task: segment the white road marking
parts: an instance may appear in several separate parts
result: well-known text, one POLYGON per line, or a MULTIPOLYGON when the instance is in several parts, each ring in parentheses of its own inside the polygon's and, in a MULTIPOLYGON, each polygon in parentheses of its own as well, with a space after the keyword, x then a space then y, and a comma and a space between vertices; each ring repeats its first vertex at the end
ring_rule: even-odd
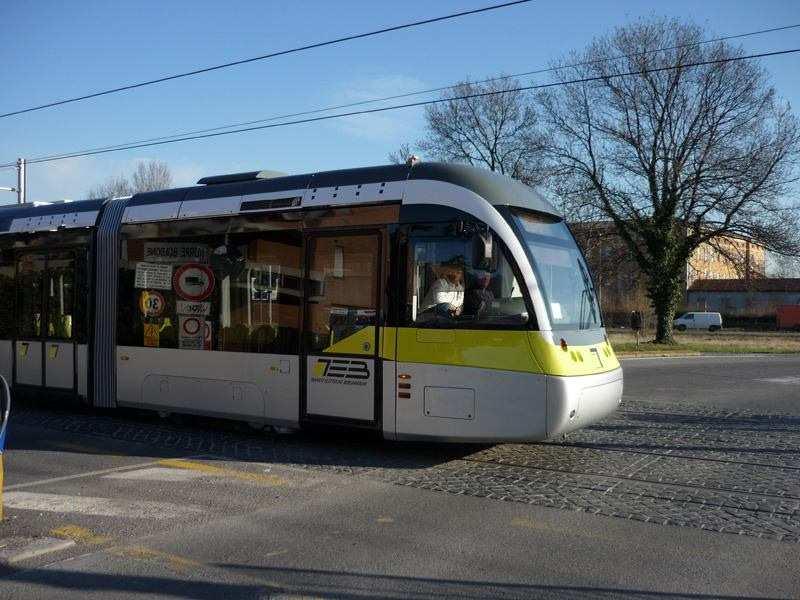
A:
POLYGON ((154 481, 173 482, 182 482, 199 478, 208 477, 205 473, 194 471, 173 468, 157 467, 153 467, 129 471, 119 472, 103 476, 107 479, 138 480, 154 481))
POLYGON ((21 483, 4 487, 6 490, 15 490, 47 484, 100 475, 104 475, 110 473, 150 466, 155 464, 159 461, 151 461, 149 462, 136 464, 79 473, 71 475, 57 477, 21 483))
POLYGON ((783 376, 785 377, 765 378, 756 379, 756 381, 768 383, 772 383, 790 385, 796 385, 800 384, 800 376, 783 376))
POLYGON ((70 539, 63 539, 48 537, 41 538, 16 538, 0 540, 0 564, 6 564, 11 565, 32 558, 53 552, 59 551, 75 545, 74 541, 70 539))
POLYGON ((139 501, 93 497, 26 492, 11 492, 5 494, 4 503, 7 508, 65 513, 75 513, 99 516, 135 518, 168 519, 203 512, 201 508, 187 505, 181 506, 165 502, 139 501))
MULTIPOLYGON (((5 486, 4 490, 15 490, 47 484, 89 477, 130 470, 157 465, 162 459, 142 463, 132 464, 123 466, 79 473, 75 474, 45 479, 5 486)), ((187 460, 209 458, 209 455, 192 455, 194 456, 182 457, 187 460)))

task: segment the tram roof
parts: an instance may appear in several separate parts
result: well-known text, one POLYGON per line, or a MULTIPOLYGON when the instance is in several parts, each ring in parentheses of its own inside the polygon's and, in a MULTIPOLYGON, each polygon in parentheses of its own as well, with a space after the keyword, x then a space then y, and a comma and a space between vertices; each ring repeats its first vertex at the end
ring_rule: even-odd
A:
POLYGON ((44 217, 59 217, 58 225, 72 221, 84 226, 94 224, 94 218, 100 210, 106 199, 86 199, 88 200, 49 202, 40 202, 21 204, 13 204, 0 206, 0 233, 9 232, 14 221, 28 221, 40 219, 44 217), (60 217, 66 217, 66 220, 61 220, 60 217))
POLYGON ((560 212, 535 189, 507 176, 484 169, 460 164, 432 162, 420 162, 412 165, 409 180, 424 179, 442 181, 461 186, 479 195, 495 206, 512 206, 560 216, 560 212))
POLYGON ((16 204, 0 205, 0 219, 4 219, 10 217, 50 215, 92 211, 97 211, 106 201, 106 199, 85 199, 87 200, 69 201, 71 200, 52 202, 37 202, 21 204, 16 204))
POLYGON ((205 177, 198 181, 199 186, 173 189, 134 195, 127 205, 136 206, 174 202, 183 200, 219 197, 241 194, 252 194, 306 189, 413 180, 431 180, 445 182, 460 186, 477 194, 496 206, 513 206, 559 216, 560 212, 534 189, 510 178, 487 170, 465 165, 434 162, 417 162, 410 166, 405 164, 367 167, 283 176, 272 172, 256 171, 205 177))
MULTIPOLYGON (((363 184, 417 180, 430 180, 450 183, 467 189, 482 197, 494 206, 513 206, 559 216, 559 211, 532 188, 510 178, 487 170, 465 165, 434 162, 417 162, 412 165, 403 164, 356 168, 295 175, 284 175, 266 171, 256 171, 201 178, 196 186, 136 194, 128 202, 128 206, 143 206, 198 199, 298 190, 363 184)), ((99 212, 106 199, 87 200, 0 206, 0 233, 9 231, 14 220, 26 220, 39 217, 99 212)))

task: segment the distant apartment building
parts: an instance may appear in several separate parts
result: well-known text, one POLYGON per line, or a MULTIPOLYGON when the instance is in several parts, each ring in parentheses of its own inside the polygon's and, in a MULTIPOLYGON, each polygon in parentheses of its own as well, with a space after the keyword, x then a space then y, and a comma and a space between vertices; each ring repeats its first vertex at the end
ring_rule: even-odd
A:
MULTIPOLYGON (((636 261, 612 223, 596 223, 572 223, 571 228, 583 250, 594 275, 601 307, 608 323, 612 325, 626 325, 630 312, 636 310, 648 315, 652 310, 646 292, 646 280, 636 261)), ((766 253, 764 248, 748 240, 734 237, 724 237, 701 245, 693 252, 686 264, 684 292, 697 280, 736 280, 749 281, 765 277, 766 253)))
POLYGON ((764 247, 744 239, 732 237, 717 238, 713 243, 704 243, 697 248, 687 262, 686 286, 688 290, 697 279, 715 280, 741 280, 748 281, 765 277, 766 267, 766 251, 764 247))

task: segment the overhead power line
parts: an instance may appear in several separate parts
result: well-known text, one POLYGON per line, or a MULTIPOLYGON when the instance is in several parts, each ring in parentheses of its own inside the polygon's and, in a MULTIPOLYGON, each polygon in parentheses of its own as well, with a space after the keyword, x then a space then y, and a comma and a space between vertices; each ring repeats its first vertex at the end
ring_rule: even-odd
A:
MULTIPOLYGON (((393 100, 455 89, 459 84, 448 85, 341 104, 235 123, 208 128, 194 130, 90 148, 35 157, 31 160, 53 159, 75 154, 126 147, 132 145, 159 141, 247 126, 274 121, 305 116, 393 100)), ((578 62, 512 74, 486 78, 472 83, 480 84, 522 77, 582 66, 648 55, 655 53, 703 45, 717 42, 743 38, 786 30, 800 28, 800 23, 791 25, 713 38, 696 42, 660 48, 624 55, 578 62)))
MULTIPOLYGON (((621 73, 581 78, 565 81, 523 86, 502 90, 497 90, 457 96, 347 112, 243 128, 233 130, 196 135, 161 141, 137 144, 121 147, 64 155, 52 158, 30 159, 27 164, 48 162, 79 157, 194 140, 254 131, 322 121, 353 116, 378 113, 401 109, 432 105, 445 102, 463 100, 515 92, 556 87, 651 73, 655 73, 679 69, 686 69, 701 66, 799 53, 800 48, 796 48, 727 58, 702 61, 676 66, 668 66, 649 69, 634 70, 621 73)), ((0 165, 3 168, 9 165, 0 165)))
POLYGON ((415 27, 487 12, 531 2, 533 0, 514 0, 503 3, 402 24, 362 33, 350 35, 326 41, 313 43, 302 46, 212 66, 200 68, 181 73, 164 76, 159 78, 137 83, 125 85, 105 90, 71 98, 59 100, 36 106, 12 111, 0 114, 0 118, 3 118, 103 96, 209 72, 286 55, 333 45, 415 27))

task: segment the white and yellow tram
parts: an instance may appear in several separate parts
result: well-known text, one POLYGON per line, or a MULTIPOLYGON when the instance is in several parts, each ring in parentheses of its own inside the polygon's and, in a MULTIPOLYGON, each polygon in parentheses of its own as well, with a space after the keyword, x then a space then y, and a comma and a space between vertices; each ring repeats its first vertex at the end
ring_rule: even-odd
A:
POLYGON ((203 178, 198 186, 139 194, 126 198, 0 208, 0 371, 19 393, 36 392, 77 397, 96 407, 130 407, 221 416, 286 428, 333 424, 373 429, 387 438, 464 441, 543 440, 585 426, 615 411, 622 394, 622 371, 605 334, 588 268, 570 232, 556 210, 529 187, 493 173, 463 166, 425 162, 289 176, 257 172, 203 178))

